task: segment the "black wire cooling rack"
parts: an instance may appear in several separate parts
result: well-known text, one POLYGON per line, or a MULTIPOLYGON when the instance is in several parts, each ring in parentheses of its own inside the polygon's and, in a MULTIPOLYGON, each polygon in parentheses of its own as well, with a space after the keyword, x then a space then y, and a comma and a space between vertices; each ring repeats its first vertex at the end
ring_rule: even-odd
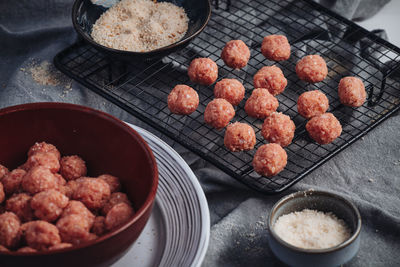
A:
MULTIPOLYGON (((59 69, 74 79, 147 123, 215 165, 233 177, 253 188, 265 193, 277 193, 289 187, 358 139, 397 110, 400 102, 400 83, 391 75, 399 68, 400 49, 383 40, 373 33, 366 30, 309 0, 296 1, 282 0, 253 0, 248 2, 239 0, 213 2, 215 7, 210 21, 204 32, 183 50, 157 61, 144 63, 134 62, 128 64, 114 61, 97 51, 89 45, 79 42, 59 53, 55 58, 54 62, 59 69), (206 104, 213 99, 213 86, 201 86, 191 83, 186 72, 190 61, 197 57, 209 57, 217 62, 219 69, 219 80, 223 78, 235 78, 242 81, 246 89, 246 100, 253 90, 252 77, 262 66, 276 64, 282 69, 288 81, 288 85, 283 93, 277 96, 280 104, 278 110, 290 116, 296 124, 296 131, 292 144, 287 147, 288 163, 285 169, 279 174, 271 178, 263 177, 254 172, 251 163, 256 150, 245 152, 230 152, 224 146, 223 141, 224 131, 217 131, 204 123, 203 114, 206 104), (327 96, 330 102, 330 109, 340 121, 343 127, 342 135, 330 145, 318 145, 309 138, 305 129, 306 120, 299 116, 296 107, 297 98, 303 91, 312 89, 322 90, 327 96), (199 109, 189 116, 179 116, 170 113, 167 106, 167 97, 170 91, 177 84, 188 84, 197 90, 200 98, 199 109), (341 105, 338 99, 337 88, 340 79, 348 74, 360 77, 366 85, 368 96, 367 102, 361 108, 351 108, 341 105), (329 71, 328 76, 323 82, 311 85, 299 80, 295 72, 295 63, 306 54, 320 54, 327 62, 329 71), (225 66, 220 57, 221 51, 226 42, 232 39, 241 39, 252 48, 252 54, 248 66, 241 70, 233 70, 225 66), (292 54, 290 60, 277 63, 266 60, 259 51, 263 37, 270 34, 285 34, 292 46, 292 54)), ((260 134, 262 121, 248 117, 244 111, 245 99, 236 109, 236 115, 233 121, 247 122, 255 128, 257 137, 256 149, 265 142, 260 134)))

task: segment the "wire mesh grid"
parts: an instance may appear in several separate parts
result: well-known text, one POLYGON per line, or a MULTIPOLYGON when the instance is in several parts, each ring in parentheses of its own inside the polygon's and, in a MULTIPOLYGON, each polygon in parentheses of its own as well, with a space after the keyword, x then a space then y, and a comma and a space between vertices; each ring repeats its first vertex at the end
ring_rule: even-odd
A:
POLYGON ((218 9, 214 11, 210 21, 204 32, 188 46, 180 51, 155 62, 141 63, 121 63, 108 58, 90 46, 79 42, 59 53, 55 58, 55 65, 65 73, 206 159, 230 175, 249 186, 264 193, 275 193, 286 189, 363 135, 399 108, 400 100, 400 85, 396 80, 388 77, 399 67, 400 50, 371 33, 344 19, 310 1, 255 0, 249 2, 239 0, 226 2, 220 1, 213 2, 218 9), (197 57, 209 57, 219 65, 219 80, 223 78, 235 78, 243 82, 246 89, 245 98, 236 109, 235 121, 245 122, 253 126, 256 132, 257 143, 256 148, 266 142, 261 135, 262 121, 248 116, 244 110, 245 101, 250 95, 253 88, 252 77, 261 67, 275 64, 282 69, 288 81, 285 91, 277 97, 279 101, 279 111, 289 115, 295 123, 296 129, 292 144, 285 148, 288 155, 288 164, 282 172, 271 178, 261 176, 254 172, 251 163, 256 150, 241 152, 230 152, 223 145, 224 131, 215 130, 204 123, 203 116, 206 105, 214 98, 212 86, 202 86, 191 83, 186 72, 191 60, 197 57), (330 102, 330 111, 339 119, 343 128, 342 135, 329 145, 318 145, 309 138, 305 128, 306 120, 297 113, 296 105, 298 96, 305 91, 317 88, 326 94, 330 102), (167 97, 170 91, 176 84, 189 84, 199 93, 200 103, 198 109, 189 116, 172 115, 167 106, 167 97), (368 97, 367 101, 361 108, 352 108, 341 105, 337 93, 337 87, 341 78, 348 75, 359 76, 366 85, 368 97), (295 72, 295 63, 306 54, 320 54, 327 62, 329 73, 325 80, 316 84, 308 84, 299 80, 295 72), (292 46, 292 56, 287 62, 270 62, 259 52, 263 37, 272 34, 285 34, 292 46), (220 53, 226 42, 232 39, 242 39, 251 49, 251 58, 245 69, 233 70, 227 67, 220 58, 220 53))

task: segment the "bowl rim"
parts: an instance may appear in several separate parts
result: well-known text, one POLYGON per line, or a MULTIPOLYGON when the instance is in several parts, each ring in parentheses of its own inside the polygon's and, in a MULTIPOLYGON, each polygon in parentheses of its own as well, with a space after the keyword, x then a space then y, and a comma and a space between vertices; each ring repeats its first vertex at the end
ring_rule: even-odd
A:
POLYGON ((271 210, 268 219, 268 225, 269 231, 272 237, 281 245, 297 252, 303 253, 314 254, 326 254, 334 252, 342 249, 348 246, 354 242, 358 237, 361 231, 362 221, 360 213, 357 207, 350 201, 346 198, 342 196, 335 193, 329 191, 309 189, 310 190, 300 191, 287 195, 283 197, 279 200, 275 204, 271 210), (333 198, 337 200, 341 201, 351 208, 357 219, 357 223, 356 228, 351 236, 346 240, 338 245, 329 248, 319 249, 308 249, 302 248, 292 245, 280 238, 272 226, 273 225, 272 218, 275 214, 282 206, 282 205, 290 200, 297 198, 304 198, 311 195, 321 195, 333 198))
POLYGON ((105 50, 109 53, 113 53, 128 56, 146 56, 151 57, 157 54, 165 52, 168 50, 189 42, 202 32, 207 25, 211 17, 211 4, 210 0, 201 0, 206 2, 206 8, 207 8, 205 21, 197 31, 190 35, 185 38, 183 38, 172 44, 153 50, 145 52, 138 52, 122 50, 112 48, 104 46, 94 41, 93 38, 88 38, 88 35, 85 33, 77 22, 77 13, 81 3, 86 0, 75 0, 73 5, 72 12, 72 20, 74 29, 76 30, 79 36, 83 38, 87 42, 88 42, 93 46, 101 50, 105 50))
POLYGON ((12 251, 2 252, 0 250, 0 255, 21 256, 38 256, 62 253, 76 250, 96 244, 101 243, 114 236, 124 231, 138 221, 153 205, 156 195, 158 184, 158 169, 156 160, 147 142, 131 127, 121 120, 105 112, 86 106, 61 102, 37 102, 35 103, 30 103, 11 106, 0 109, 0 117, 4 115, 21 111, 25 111, 43 109, 63 109, 79 111, 98 116, 106 120, 114 122, 116 126, 129 133, 133 137, 137 139, 139 144, 145 152, 152 167, 152 182, 149 193, 146 198, 143 205, 137 210, 132 218, 124 224, 92 241, 85 242, 79 245, 75 245, 71 247, 51 251, 23 252, 12 251))

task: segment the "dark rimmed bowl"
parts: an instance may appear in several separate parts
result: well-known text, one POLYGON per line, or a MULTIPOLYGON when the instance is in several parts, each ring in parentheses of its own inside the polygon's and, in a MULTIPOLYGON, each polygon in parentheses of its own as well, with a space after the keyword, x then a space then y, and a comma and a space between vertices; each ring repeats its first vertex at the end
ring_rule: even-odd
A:
POLYGON ((109 56, 114 59, 122 61, 133 61, 138 60, 143 61, 159 59, 171 53, 182 49, 186 46, 203 31, 209 20, 211 15, 211 6, 209 0, 168 0, 165 2, 171 2, 178 6, 183 7, 188 16, 189 20, 188 30, 183 38, 177 42, 165 47, 147 52, 135 52, 119 50, 107 47, 99 44, 94 41, 91 36, 92 27, 96 20, 108 9, 101 6, 95 5, 89 0, 75 0, 72 11, 72 20, 74 28, 80 37, 99 51, 109 56))
POLYGON ((275 256, 285 263, 291 266, 309 266, 318 267, 339 266, 351 260, 357 254, 360 244, 361 218, 360 214, 356 206, 346 199, 336 194, 330 192, 309 190, 310 191, 297 192, 284 197, 277 202, 272 209, 269 216, 268 221, 269 232, 268 239, 269 245, 275 256), (332 248, 322 249, 305 249, 294 246, 282 240, 274 231, 273 226, 278 218, 283 215, 293 212, 302 210, 304 209, 311 209, 326 212, 331 212, 344 221, 351 230, 352 234, 350 238, 341 244, 332 248))
POLYGON ((55 145, 60 151, 62 155, 79 155, 86 161, 89 176, 95 176, 105 173, 110 173, 120 178, 123 186, 123 190, 133 202, 136 213, 128 222, 109 233, 95 240, 82 245, 57 251, 33 253, 0 253, 0 266, 50 266, 64 267, 79 266, 109 266, 125 254, 137 238, 143 229, 151 213, 158 183, 158 172, 155 159, 148 145, 137 132, 120 120, 103 112, 82 106, 64 103, 31 103, 0 109, 0 163, 11 169, 15 168, 25 162, 28 149, 37 141, 45 141, 55 145))

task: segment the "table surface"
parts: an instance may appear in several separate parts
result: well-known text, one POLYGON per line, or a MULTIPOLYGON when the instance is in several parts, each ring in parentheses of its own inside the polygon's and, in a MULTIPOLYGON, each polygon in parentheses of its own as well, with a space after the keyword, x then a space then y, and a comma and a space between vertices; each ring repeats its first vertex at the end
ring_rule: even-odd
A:
MULTIPOLYGON (((50 101, 66 102, 86 105, 107 112, 119 118, 149 130, 173 146, 192 168, 199 180, 206 195, 210 210, 211 224, 211 232, 209 248, 203 265, 209 267, 218 266, 281 266, 269 249, 267 241, 268 230, 266 224, 268 213, 278 199, 291 192, 313 188, 334 191, 346 197, 356 204, 364 221, 361 236, 361 247, 357 256, 348 266, 400 266, 399 252, 400 248, 400 142, 399 134, 400 118, 397 113, 303 179, 293 187, 279 195, 265 196, 248 189, 224 173, 154 130, 145 124, 76 82, 63 83, 58 86, 45 86, 37 84, 28 71, 34 61, 40 62, 45 61, 51 62, 55 54, 75 41, 76 35, 72 27, 70 14, 73 0, 59 0, 55 1, 39 0, 22 0, 18 1, 0 1, 0 108, 29 102, 50 101)), ((396 13, 400 5, 400 1, 393 0, 374 17, 359 24, 368 29, 383 28, 387 30, 390 41, 400 47, 398 27, 400 20, 396 13)))
POLYGON ((400 32, 399 28, 400 22, 400 18, 399 14, 400 8, 400 0, 392 0, 387 4, 374 16, 364 21, 358 22, 356 23, 369 30, 380 29, 384 29, 387 33, 389 42, 399 47, 400 47, 400 32))

